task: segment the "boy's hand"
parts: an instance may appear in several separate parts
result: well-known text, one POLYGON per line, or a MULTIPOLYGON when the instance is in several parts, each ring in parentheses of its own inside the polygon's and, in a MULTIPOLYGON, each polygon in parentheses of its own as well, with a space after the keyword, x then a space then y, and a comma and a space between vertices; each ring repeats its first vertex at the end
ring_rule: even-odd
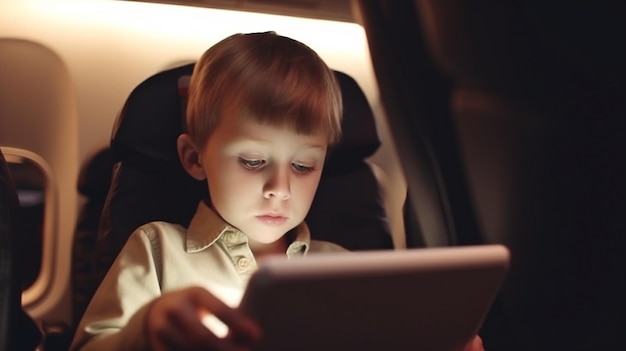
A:
POLYGON ((150 345, 153 351, 178 350, 246 350, 260 339, 260 331, 257 325, 238 311, 228 306, 205 289, 198 287, 192 287, 185 289, 165 294, 155 300, 149 308, 146 317, 146 328, 150 345), (229 336, 222 338, 218 337, 202 323, 202 317, 208 314, 212 314, 223 322, 229 329, 229 336))
POLYGON ((474 339, 469 343, 463 351, 485 351, 484 347, 483 346, 482 339, 477 334, 474 339))

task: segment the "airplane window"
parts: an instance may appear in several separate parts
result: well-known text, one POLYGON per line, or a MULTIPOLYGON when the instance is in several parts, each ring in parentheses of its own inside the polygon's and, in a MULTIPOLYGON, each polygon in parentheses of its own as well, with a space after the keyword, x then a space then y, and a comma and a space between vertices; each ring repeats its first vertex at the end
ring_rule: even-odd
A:
POLYGON ((30 158, 29 153, 24 150, 3 147, 2 151, 6 159, 15 183, 19 202, 18 217, 18 226, 21 230, 22 234, 16 244, 18 250, 21 254, 19 269, 22 282, 22 291, 26 290, 34 284, 40 274, 43 252, 43 248, 47 200, 47 187, 48 181, 45 169, 36 157, 30 158))

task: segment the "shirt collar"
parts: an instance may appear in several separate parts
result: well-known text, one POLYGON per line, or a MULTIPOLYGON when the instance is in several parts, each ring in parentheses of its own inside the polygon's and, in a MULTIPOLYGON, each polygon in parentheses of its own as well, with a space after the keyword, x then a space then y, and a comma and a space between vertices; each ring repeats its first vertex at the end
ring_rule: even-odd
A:
MULTIPOLYGON (((241 231, 225 222, 214 210, 209 207, 205 201, 202 201, 198 204, 196 212, 189 225, 186 236, 186 252, 190 253, 204 250, 231 233, 239 234, 244 234, 241 231)), ((305 255, 309 250, 311 238, 309 229, 305 222, 303 222, 286 234, 289 243, 286 253, 289 258, 305 255)))

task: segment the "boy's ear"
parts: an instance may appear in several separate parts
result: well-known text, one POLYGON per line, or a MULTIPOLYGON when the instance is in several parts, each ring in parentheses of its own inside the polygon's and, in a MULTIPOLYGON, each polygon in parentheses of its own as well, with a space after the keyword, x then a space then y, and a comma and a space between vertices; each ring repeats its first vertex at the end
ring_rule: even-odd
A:
POLYGON ((195 179, 200 180, 206 179, 204 169, 201 163, 199 151, 198 150, 188 134, 181 134, 177 140, 177 149, 179 158, 181 163, 183 167, 189 175, 195 179))

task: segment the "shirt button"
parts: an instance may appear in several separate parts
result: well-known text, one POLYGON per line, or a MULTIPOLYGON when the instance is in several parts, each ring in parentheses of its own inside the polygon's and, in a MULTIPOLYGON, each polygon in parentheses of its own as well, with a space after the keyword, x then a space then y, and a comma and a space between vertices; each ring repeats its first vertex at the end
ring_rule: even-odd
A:
POLYGON ((239 269, 244 270, 246 270, 250 265, 250 260, 244 257, 240 257, 237 261, 237 265, 239 269))
POLYGON ((233 232, 228 232, 226 236, 226 239, 227 243, 232 244, 236 243, 238 239, 238 237, 237 233, 233 232))

